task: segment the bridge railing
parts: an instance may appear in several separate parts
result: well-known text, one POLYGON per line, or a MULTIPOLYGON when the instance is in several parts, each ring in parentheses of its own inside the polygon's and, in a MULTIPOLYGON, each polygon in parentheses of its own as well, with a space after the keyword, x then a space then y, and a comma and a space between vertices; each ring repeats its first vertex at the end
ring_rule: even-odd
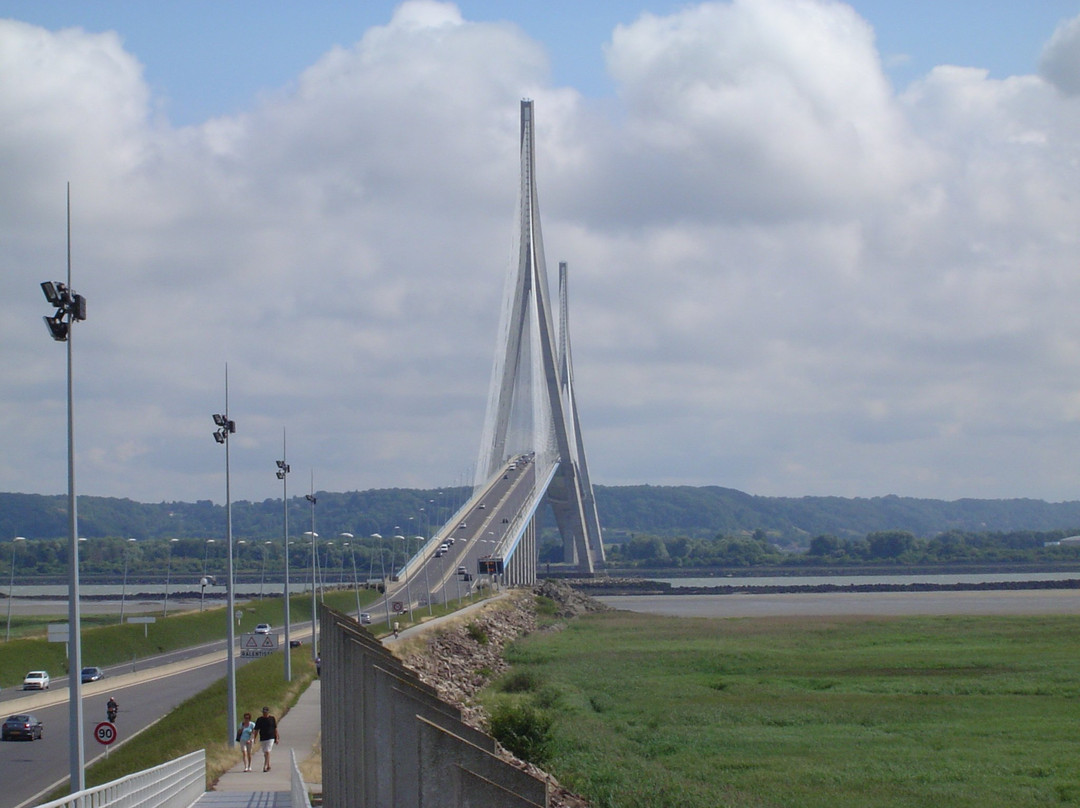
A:
POLYGON ((188 808, 204 793, 206 780, 206 761, 205 750, 200 750, 149 769, 131 774, 108 783, 71 794, 66 797, 43 804, 37 808, 188 808))
POLYGON ((290 779, 291 803, 290 801, 291 808, 311 808, 310 798, 297 761, 295 749, 290 749, 291 759, 291 775, 290 779))

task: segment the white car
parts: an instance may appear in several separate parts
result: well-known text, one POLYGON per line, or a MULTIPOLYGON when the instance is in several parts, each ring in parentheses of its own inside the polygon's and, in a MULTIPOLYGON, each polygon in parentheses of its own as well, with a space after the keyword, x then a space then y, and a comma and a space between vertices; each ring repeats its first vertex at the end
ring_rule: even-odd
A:
POLYGON ((24 678, 22 688, 24 690, 45 690, 49 689, 51 680, 47 671, 40 670, 28 672, 24 678))
POLYGON ((261 623, 255 626, 254 633, 257 634, 261 634, 266 635, 271 633, 271 628, 270 624, 265 623, 261 623))
POLYGON ((372 623, 372 618, 370 613, 365 613, 361 612, 360 615, 360 623, 364 625, 368 625, 372 623))

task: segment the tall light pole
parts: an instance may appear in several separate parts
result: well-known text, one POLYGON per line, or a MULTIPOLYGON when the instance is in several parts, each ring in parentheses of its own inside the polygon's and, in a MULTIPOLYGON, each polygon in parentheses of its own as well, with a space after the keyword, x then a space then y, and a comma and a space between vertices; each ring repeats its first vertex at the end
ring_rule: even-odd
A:
POLYGON ((163 617, 167 617, 167 612, 171 571, 171 565, 172 545, 180 541, 176 537, 169 540, 167 547, 168 547, 168 551, 167 572, 163 608, 163 617))
POLYGON ((263 598, 265 581, 267 558, 269 547, 273 542, 268 541, 264 541, 263 546, 262 569, 260 583, 260 592, 259 596, 260 602, 263 598))
POLYGON ((413 620, 413 611, 410 585, 408 571, 409 560, 406 537, 402 535, 395 535, 393 539, 399 539, 403 541, 404 570, 404 574, 408 603, 409 617, 411 623, 413 620))
MULTIPOLYGON (((428 574, 428 566, 427 559, 425 559, 424 564, 425 582, 425 586, 427 590, 427 600, 429 611, 429 617, 433 615, 431 600, 432 596, 428 574)), ((422 547, 425 541, 424 537, 420 536, 415 537, 418 541, 418 547, 422 547)))
MULTIPOLYGON (((341 532, 338 537, 349 539, 342 545, 349 548, 353 571, 353 577, 354 591, 356 600, 357 618, 358 622, 361 609, 359 595, 356 564, 355 557, 355 551, 352 545, 351 541, 355 538, 353 534, 348 532, 341 532)), ((344 557, 343 555, 342 564, 344 569, 344 557)))
POLYGON ((207 539, 204 544, 204 558, 203 573, 200 582, 201 591, 200 602, 200 612, 204 611, 205 593, 205 588, 210 583, 212 576, 207 577, 207 568, 209 545, 215 543, 215 539, 207 539))
POLYGON ((228 712, 227 735, 228 746, 233 747, 237 744, 232 729, 237 725, 236 714, 236 674, 234 612, 233 547, 231 509, 230 466, 229 437, 236 432, 235 422, 229 418, 228 401, 228 373, 226 364, 225 375, 225 414, 215 414, 211 417, 218 429, 212 433, 216 442, 225 445, 226 494, 227 589, 227 676, 228 680, 227 707, 228 712))
POLYGON ((124 546, 124 561, 122 585, 122 597, 121 602, 119 623, 122 625, 124 621, 126 597, 126 586, 128 574, 129 558, 129 545, 136 542, 136 538, 129 538, 124 546))
POLYGON ((86 300, 71 288, 71 199, 69 182, 67 189, 67 283, 44 281, 41 287, 48 303, 55 307, 54 315, 43 317, 49 332, 54 340, 67 343, 67 424, 69 537, 68 556, 69 574, 68 579, 69 661, 71 674, 69 678, 69 755, 70 789, 72 793, 85 790, 83 713, 81 691, 81 677, 75 673, 81 670, 81 648, 77 501, 75 491, 73 379, 73 323, 86 319, 86 300))
MULTIPOLYGON (((391 626, 391 621, 389 609, 389 581, 386 573, 384 557, 385 548, 382 543, 383 539, 382 535, 378 533, 373 533, 370 537, 378 540, 379 544, 379 549, 381 574, 383 585, 383 593, 384 607, 386 615, 387 629, 390 630, 391 626)), ((393 559, 391 565, 391 571, 393 566, 393 559)))
POLYGON ((311 523, 311 531, 304 533, 311 536, 312 566, 312 602, 311 609, 312 631, 312 658, 314 662, 318 659, 318 646, 316 626, 317 622, 316 613, 316 579, 317 541, 318 535, 315 531, 315 507, 317 499, 314 493, 313 480, 313 469, 311 475, 311 492, 304 497, 310 503, 311 523))
POLYGON ((10 631, 12 608, 12 602, 14 598, 13 589, 15 576, 16 542, 26 542, 25 537, 17 536, 12 539, 10 580, 8 592, 7 625, 5 642, 10 641, 10 631))
POLYGON ((283 482, 283 490, 284 558, 284 635, 285 639, 284 674, 286 681, 291 681, 290 609, 289 551, 287 479, 290 468, 287 462, 285 430, 283 428, 283 445, 282 460, 276 461, 277 469, 276 476, 283 482))

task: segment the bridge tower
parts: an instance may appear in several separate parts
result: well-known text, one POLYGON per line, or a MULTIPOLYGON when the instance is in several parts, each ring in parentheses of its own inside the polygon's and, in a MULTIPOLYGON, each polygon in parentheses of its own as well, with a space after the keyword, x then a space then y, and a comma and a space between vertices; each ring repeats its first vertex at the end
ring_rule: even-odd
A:
POLYGON ((552 311, 543 248, 535 173, 533 101, 521 101, 520 151, 521 167, 516 265, 507 279, 501 325, 475 482, 481 486, 516 456, 532 454, 536 478, 536 498, 546 493, 564 544, 564 560, 591 574, 605 562, 602 537, 589 474, 574 392, 568 321, 566 263, 560 263, 558 312, 552 311))

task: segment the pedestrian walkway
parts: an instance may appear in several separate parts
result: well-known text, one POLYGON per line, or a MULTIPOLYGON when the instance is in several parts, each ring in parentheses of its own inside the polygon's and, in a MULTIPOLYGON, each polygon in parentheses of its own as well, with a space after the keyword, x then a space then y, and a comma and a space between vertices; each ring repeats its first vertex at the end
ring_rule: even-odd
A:
MULTIPOLYGON (((317 678, 300 697, 295 705, 277 723, 281 743, 275 744, 271 757, 271 771, 263 772, 263 757, 256 740, 252 757, 252 771, 244 772, 239 747, 236 748, 237 763, 219 778, 210 791, 205 793, 195 804, 201 808, 287 808, 291 803, 291 751, 295 752, 297 763, 301 764, 312 755, 320 737, 320 682, 317 678)), ((309 791, 321 792, 321 783, 306 783, 309 791)), ((260 705, 253 705, 248 711, 257 716, 260 705)))

